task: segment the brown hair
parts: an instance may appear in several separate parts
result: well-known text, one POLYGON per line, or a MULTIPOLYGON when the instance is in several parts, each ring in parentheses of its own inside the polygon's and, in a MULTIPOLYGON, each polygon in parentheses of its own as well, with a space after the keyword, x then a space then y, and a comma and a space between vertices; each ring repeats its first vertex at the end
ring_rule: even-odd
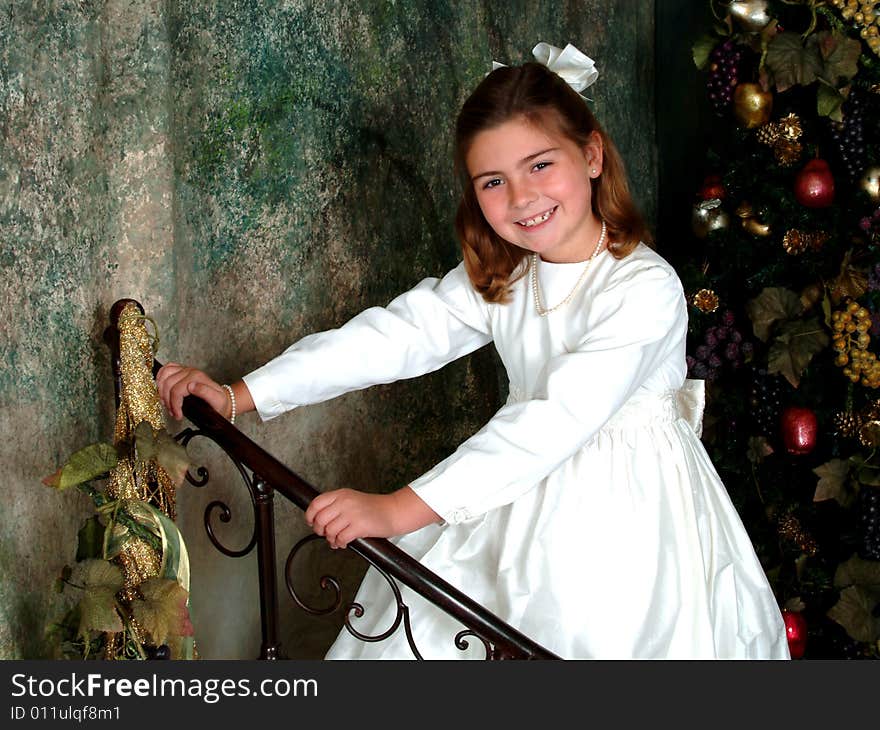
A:
POLYGON ((462 183, 463 193, 455 220, 455 228, 461 244, 465 266, 472 284, 488 303, 508 301, 513 273, 530 252, 498 236, 483 216, 466 165, 466 157, 477 134, 519 117, 543 126, 550 126, 582 148, 586 146, 594 132, 601 136, 604 157, 602 174, 591 180, 593 213, 607 224, 610 253, 618 260, 628 255, 640 241, 650 244, 653 240, 631 197, 622 160, 611 140, 596 120, 582 97, 555 73, 538 63, 526 63, 520 66, 502 67, 492 72, 482 81, 465 102, 457 118, 455 167, 462 183))

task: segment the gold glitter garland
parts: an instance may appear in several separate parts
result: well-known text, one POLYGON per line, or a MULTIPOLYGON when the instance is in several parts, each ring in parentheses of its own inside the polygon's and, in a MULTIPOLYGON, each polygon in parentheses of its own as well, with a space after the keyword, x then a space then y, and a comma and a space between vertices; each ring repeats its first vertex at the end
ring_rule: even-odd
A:
POLYGON ((778 532, 781 537, 797 546, 806 555, 812 557, 818 553, 818 546, 814 538, 805 531, 797 517, 790 514, 780 518, 778 525, 778 532))
MULTIPOLYGON (((113 442, 117 445, 131 440, 135 427, 143 421, 147 421, 155 431, 164 430, 166 426, 164 414, 152 374, 153 362, 153 353, 151 341, 146 329, 144 317, 134 303, 127 303, 118 318, 122 386, 113 442)), ((166 472, 157 466, 154 461, 142 462, 134 468, 129 460, 122 460, 119 465, 120 474, 111 473, 110 494, 116 498, 139 499, 153 504, 173 520, 176 514, 175 485, 166 472)))
MULTIPOLYGON (((114 434, 114 444, 131 443, 137 425, 146 420, 155 430, 164 430, 166 426, 164 414, 153 377, 153 349, 143 316, 135 303, 129 303, 122 310, 118 323, 122 384, 114 434)), ((113 498, 139 500, 152 504, 173 520, 175 516, 175 485, 166 472, 152 460, 135 461, 132 457, 121 457, 110 474, 108 492, 113 498)), ((124 583, 120 596, 127 603, 140 597, 137 586, 146 580, 160 575, 161 553, 142 539, 130 537, 115 560, 122 568, 124 583)), ((116 658, 124 647, 115 639, 107 642, 104 653, 106 659, 116 658)), ((130 628, 139 642, 144 641, 143 632, 132 619, 130 628)))

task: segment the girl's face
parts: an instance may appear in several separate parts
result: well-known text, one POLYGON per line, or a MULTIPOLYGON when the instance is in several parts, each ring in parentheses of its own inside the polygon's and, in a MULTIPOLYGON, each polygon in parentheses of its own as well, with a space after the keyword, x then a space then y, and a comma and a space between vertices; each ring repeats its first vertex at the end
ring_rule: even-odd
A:
POLYGON ((590 180, 602 172, 602 145, 600 136, 595 133, 584 149, 561 134, 519 118, 476 134, 466 158, 467 169, 482 212, 492 229, 506 241, 537 253, 545 260, 552 262, 574 262, 587 260, 593 252, 600 232, 600 222, 592 212, 590 180))

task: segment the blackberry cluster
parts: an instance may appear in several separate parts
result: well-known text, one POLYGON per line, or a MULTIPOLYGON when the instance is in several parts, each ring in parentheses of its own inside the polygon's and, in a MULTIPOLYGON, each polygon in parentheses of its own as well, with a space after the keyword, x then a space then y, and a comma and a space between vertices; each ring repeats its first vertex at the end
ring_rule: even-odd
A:
POLYGON ((728 310, 722 314, 721 325, 709 327, 704 334, 703 342, 695 348, 693 355, 687 355, 688 377, 713 381, 718 379, 725 367, 737 371, 753 353, 754 347, 752 343, 744 340, 743 334, 736 326, 734 313, 728 310))
POLYGON ((860 543, 858 554, 864 560, 880 560, 880 488, 868 486, 863 486, 860 491, 859 501, 860 543))
POLYGON ((739 81, 739 67, 743 58, 743 50, 735 44, 732 39, 728 39, 714 48, 710 54, 709 74, 707 82, 708 96, 716 114, 720 116, 725 116, 731 104, 734 90, 739 81))
POLYGON ((837 155, 843 172, 851 184, 860 176, 865 164, 866 148, 864 136, 864 101, 859 91, 854 89, 842 106, 843 116, 843 122, 831 121, 830 128, 831 137, 837 148, 837 155))
POLYGON ((770 437, 777 433, 785 394, 785 389, 782 380, 776 375, 769 375, 766 370, 761 369, 754 371, 749 397, 749 404, 752 415, 759 432, 764 435, 770 437))

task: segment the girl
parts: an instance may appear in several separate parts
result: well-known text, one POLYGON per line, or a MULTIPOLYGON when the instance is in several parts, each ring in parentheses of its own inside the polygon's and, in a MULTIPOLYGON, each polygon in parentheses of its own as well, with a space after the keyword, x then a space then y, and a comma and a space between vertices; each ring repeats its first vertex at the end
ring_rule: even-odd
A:
MULTIPOLYGON (((698 437, 702 392, 691 380, 685 388, 686 302, 674 270, 646 244, 650 237, 632 202, 620 156, 580 95, 544 65, 528 63, 491 72, 466 101, 456 123, 456 165, 464 187, 456 222, 464 261, 440 280, 428 278, 384 307, 367 309, 339 329, 308 336, 232 386, 220 386, 201 371, 169 363, 157 376, 161 398, 176 419, 186 394, 202 397, 227 418, 255 408, 263 419, 353 390, 428 372, 493 341, 510 379, 509 399, 494 417, 444 461, 396 493, 379 495, 341 489, 317 496, 306 512, 306 521, 336 549, 359 537, 399 537, 398 546, 542 645, 565 658, 788 658, 781 614, 744 528, 698 437)), ((462 653, 452 639, 463 627, 404 587, 417 646, 426 658, 483 657, 481 645, 462 653)), ((379 634, 391 624, 396 609, 385 581, 371 569, 356 598, 366 612, 354 625, 363 633, 379 634)), ((327 657, 412 658, 402 630, 384 642, 363 643, 343 630, 327 657)))

